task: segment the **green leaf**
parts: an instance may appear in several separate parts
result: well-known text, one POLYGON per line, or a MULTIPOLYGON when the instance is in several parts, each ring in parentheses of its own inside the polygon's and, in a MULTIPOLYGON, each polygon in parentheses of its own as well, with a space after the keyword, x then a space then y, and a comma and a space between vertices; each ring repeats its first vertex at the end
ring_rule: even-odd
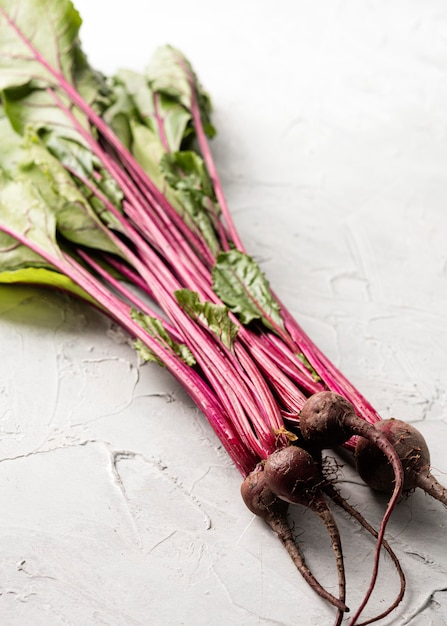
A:
MULTIPOLYGON (((9 165, 9 171, 3 171, 0 180, 0 209, 1 225, 25 236, 31 242, 40 246, 55 260, 62 260, 62 254, 56 239, 57 221, 57 212, 60 216, 69 206, 62 204, 58 212, 55 206, 49 203, 48 188, 50 181, 45 179, 45 174, 37 167, 36 163, 29 164, 22 170, 20 166, 20 161, 26 153, 29 158, 32 153, 18 148, 21 138, 14 133, 10 143, 11 151, 1 153, 0 163, 2 167, 7 161, 7 154, 15 154, 9 165)), ((0 232, 0 284, 24 283, 40 285, 63 290, 98 306, 97 301, 70 279, 55 269, 53 265, 32 250, 4 232, 0 232)), ((1 127, 5 132, 4 137, 8 139, 8 127, 1 127)), ((64 181, 58 181, 62 187, 64 181)), ((71 201, 77 200, 75 195, 71 201)))
MULTIPOLYGON (((99 307, 97 302, 86 292, 69 278, 63 274, 56 271, 43 268, 33 267, 26 267, 15 271, 4 271, 0 272, 0 283, 7 284, 24 284, 39 285, 62 290, 85 300, 99 307)), ((4 267, 4 263, 0 263, 0 267, 4 267)), ((1 258, 1 249, 0 251, 0 260, 1 258)))
POLYGON ((98 249, 115 254, 120 254, 89 202, 77 186, 73 179, 56 158, 51 155, 41 141, 35 136, 29 135, 24 145, 23 158, 20 168, 17 173, 17 178, 32 181, 52 209, 56 217, 57 230, 68 240, 76 244, 98 249))
MULTIPOLYGON (((16 233, 26 236, 27 240, 33 243, 52 257, 62 260, 63 256, 56 240, 56 219, 54 214, 39 190, 28 180, 9 180, 4 177, 0 182, 0 205, 1 225, 16 233)), ((44 266, 49 264, 42 260, 39 265, 44 266)), ((8 237, 9 244, 8 251, 12 245, 8 237)))
MULTIPOLYGON (((83 177, 91 180, 118 208, 121 204, 122 194, 110 176, 100 165, 98 160, 93 154, 78 131, 70 124, 68 119, 46 91, 33 89, 28 86, 4 91, 3 96, 4 108, 12 128, 26 139, 22 143, 16 138, 21 151, 20 158, 16 158, 19 150, 15 148, 16 165, 27 168, 27 176, 38 177, 37 170, 41 169, 41 178, 44 171, 46 180, 45 186, 57 187, 56 182, 64 180, 64 192, 69 194, 68 204, 72 204, 70 221, 76 213, 80 218, 80 212, 91 213, 90 217, 84 219, 90 222, 89 228, 85 228, 86 224, 79 228, 80 233, 83 227, 86 232, 91 231, 95 212, 107 224, 119 230, 118 222, 99 200, 91 196, 91 192, 86 189, 75 192, 78 183, 74 181, 61 164, 71 169, 83 177), (55 180, 50 182, 52 175, 55 180)), ((101 249, 117 252, 115 248, 97 229, 101 249)), ((11 166, 6 163, 6 170, 11 172, 11 166)), ((58 191, 60 201, 66 202, 58 191)), ((7 150, 12 150, 10 140, 7 150)), ((9 159, 6 155, 1 164, 9 159)))
POLYGON ((154 53, 146 70, 146 75, 153 90, 162 93, 175 99, 182 104, 185 109, 191 110, 192 102, 191 79, 193 72, 192 67, 180 51, 171 46, 167 45, 158 48, 154 53))
POLYGON ((83 98, 98 114, 102 114, 105 109, 110 106, 110 101, 113 97, 113 91, 108 79, 104 75, 93 68, 89 64, 86 56, 79 45, 73 46, 72 59, 72 81, 78 92, 83 98))
POLYGON ((169 97, 162 93, 157 101, 157 114, 161 119, 169 148, 173 152, 180 150, 183 140, 191 134, 192 130, 189 124, 191 120, 191 116, 189 112, 184 109, 174 98, 169 97))
MULTIPOLYGON (((10 273, 25 269, 29 267, 38 268, 50 268, 54 271, 54 267, 39 255, 4 232, 0 231, 0 272, 6 272, 10 273)), ((8 227, 12 227, 11 220, 7 219, 0 200, 0 214, 2 218, 2 224, 8 227)))
POLYGON ((0 169, 4 172, 8 174, 11 178, 15 175, 17 167, 23 155, 23 150, 21 145, 22 139, 13 129, 8 119, 5 114, 3 107, 0 106, 0 135, 1 139, 0 162, 0 169))
MULTIPOLYGON (((30 139, 36 143, 42 142, 61 164, 69 168, 81 176, 91 180, 109 199, 117 207, 121 206, 122 192, 106 170, 101 165, 99 160, 93 153, 85 140, 46 90, 36 90, 29 85, 15 89, 10 89, 3 92, 4 110, 14 131, 27 138, 30 145, 30 139)), ((75 109, 74 113, 81 125, 87 126, 86 120, 75 109)), ((113 218, 110 223, 116 228, 118 222, 113 218)), ((68 101, 64 95, 60 97, 68 106, 68 101)))
POLYGON ((85 129, 89 131, 89 124, 85 115, 80 112, 77 107, 73 107, 61 84, 70 83, 89 105, 100 114, 107 105, 112 94, 104 75, 91 68, 80 46, 78 35, 81 22, 80 16, 69 0, 2 0, 0 6, 0 89, 4 106, 13 128, 23 134, 29 126, 37 132, 43 129, 67 138, 76 139, 80 144, 85 142, 56 100, 55 96, 66 106, 85 129))
POLYGON ((124 83, 117 76, 112 78, 109 82, 111 89, 111 96, 109 97, 108 104, 101 113, 104 120, 112 129, 121 142, 128 150, 132 151, 132 141, 131 122, 141 122, 140 116, 138 112, 133 98, 128 92, 124 83))
MULTIPOLYGON (((137 116, 137 120, 145 125, 161 139, 160 130, 157 118, 162 122, 163 131, 170 151, 178 151, 184 139, 190 134, 191 130, 188 126, 191 120, 191 115, 178 100, 163 93, 154 93, 149 84, 147 77, 138 73, 127 70, 122 70, 115 76, 115 88, 119 93, 119 88, 126 91, 127 103, 122 95, 120 109, 129 119, 137 116)), ((117 110, 118 103, 113 107, 117 110)))
POLYGON ((192 109, 193 96, 195 93, 205 132, 210 137, 215 136, 215 130, 210 121, 211 103, 209 96, 199 82, 191 65, 182 53, 171 46, 163 46, 156 50, 146 71, 149 82, 154 92, 158 92, 180 103, 190 113, 192 109))
MULTIPOLYGON (((161 346, 170 351, 181 358, 187 365, 191 366, 195 365, 196 361, 190 349, 184 344, 180 344, 174 341, 166 330, 161 320, 144 314, 136 310, 132 310, 131 315, 134 320, 149 334, 155 338, 159 342, 161 346)), ((164 367, 164 363, 139 339, 134 342, 134 346, 141 358, 145 361, 154 361, 164 367)))
POLYGON ((154 131, 156 130, 154 120, 155 115, 154 108, 153 93, 150 87, 147 79, 144 75, 134 71, 121 69, 113 78, 114 90, 121 94, 120 100, 121 104, 120 108, 128 115, 131 110, 137 116, 139 121, 143 123, 154 131), (126 94, 127 102, 122 95, 126 94))
MULTIPOLYGON (((31 244, 37 245, 57 261, 63 260, 62 253, 56 241, 56 221, 52 212, 48 207, 39 192, 30 181, 9 181, 3 177, 0 187, 0 207, 1 225, 20 235, 24 235, 31 244)), ((53 265, 32 250, 4 232, 0 232, 0 282, 5 284, 20 283, 36 284, 64 290, 74 295, 97 305, 96 301, 70 279, 56 270, 53 265)))
MULTIPOLYGON (((123 198, 122 191, 106 169, 102 167, 100 162, 90 149, 77 141, 50 134, 51 135, 43 140, 50 153, 65 167, 69 168, 78 175, 93 182, 96 186, 119 211, 123 198)), ((121 227, 118 221, 89 190, 79 183, 80 188, 85 196, 90 199, 90 203, 96 213, 107 225, 116 230, 121 231, 121 227)))
POLYGON ((252 258, 238 250, 231 250, 227 252, 220 252, 217 257, 216 263, 213 269, 213 290, 232 312, 236 314, 244 325, 254 320, 261 320, 265 326, 276 332, 285 328, 280 312, 280 308, 272 294, 267 280, 257 264, 252 258))
MULTIPOLYGON (((4 139, 3 149, 0 154, 0 167, 4 172, 3 182, 13 181, 17 184, 33 185, 41 198, 51 210, 56 220, 56 229, 68 240, 78 244, 117 254, 118 250, 101 223, 101 219, 114 225, 115 218, 107 212, 101 202, 99 207, 90 202, 78 187, 71 176, 56 158, 51 154, 38 136, 29 130, 24 139, 12 130, 6 118, 0 118, 0 130, 4 139)), ((85 158, 82 166, 90 168, 93 174, 94 164, 91 157, 89 161, 85 158)), ((81 154, 85 155, 85 149, 76 144, 81 154)), ((71 154, 71 163, 75 160, 71 154)))
MULTIPOLYGON (((5 119, 0 117, 0 127, 4 134, 5 142, 0 157, 0 206, 1 228, 11 231, 47 253, 54 262, 63 262, 63 256, 57 240, 57 228, 69 239, 88 245, 92 244, 114 252, 114 247, 102 231, 98 230, 98 220, 68 174, 46 150, 36 137, 28 136, 24 143, 21 137, 14 133, 5 119)), ((97 304, 85 291, 64 275, 58 272, 52 264, 5 232, 0 231, 0 283, 25 283, 40 284, 67 291, 90 302, 97 304)))
POLYGON ((174 191, 178 202, 199 229, 211 252, 215 255, 219 252, 219 243, 216 233, 219 210, 214 194, 214 190, 203 161, 199 155, 191 151, 182 151, 164 155, 160 162, 160 167, 165 177, 166 181, 174 191))
POLYGON ((213 186, 208 174, 204 161, 198 154, 192 151, 182 151, 171 154, 167 154, 162 158, 161 167, 167 181, 170 186, 178 190, 192 192, 201 192, 202 195, 215 200, 213 186))
POLYGON ((26 85, 32 78, 35 83, 41 86, 55 83, 54 79, 46 68, 36 60, 29 48, 9 22, 7 18, 13 19, 24 35, 55 69, 61 72, 68 80, 72 81, 75 64, 75 52, 79 45, 78 34, 82 21, 79 14, 70 1, 66 0, 2 0, 0 10, 0 90, 8 88, 26 85))
POLYGON ((166 185, 165 180, 160 167, 160 162, 165 154, 163 146, 157 134, 148 127, 139 122, 131 121, 132 145, 132 151, 136 159, 140 164, 148 175, 161 191, 166 185))
POLYGON ((228 308, 224 305, 218 305, 208 301, 201 302, 198 293, 187 289, 176 290, 174 294, 179 304, 192 319, 197 320, 212 331, 226 347, 231 349, 235 338, 238 332, 238 326, 230 319, 228 308))

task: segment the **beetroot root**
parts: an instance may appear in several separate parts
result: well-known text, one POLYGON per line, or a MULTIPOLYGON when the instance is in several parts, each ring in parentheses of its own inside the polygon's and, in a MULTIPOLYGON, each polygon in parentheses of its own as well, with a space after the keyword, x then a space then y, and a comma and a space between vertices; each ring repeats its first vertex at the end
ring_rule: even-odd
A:
MULTIPOLYGON (((418 487, 447 506, 447 491, 430 472, 430 454, 426 441, 420 432, 412 425, 397 419, 391 419, 378 422, 373 426, 384 434, 395 449, 401 462, 404 474, 404 480, 403 491, 410 491, 418 487)), ((386 457, 366 439, 360 437, 356 445, 355 456, 357 470, 362 479, 372 488, 380 492, 389 493, 393 490, 393 471, 386 457)))
MULTIPOLYGON (((325 525, 330 537, 337 567, 340 599, 345 604, 346 584, 343 557, 340 536, 335 520, 322 495, 321 486, 324 480, 319 466, 308 452, 299 447, 291 445, 276 451, 269 455, 264 465, 264 474, 266 483, 270 490, 280 498, 289 503, 300 504, 310 509, 318 515, 325 525)), ((346 606, 343 610, 347 611, 346 606)))
MULTIPOLYGON (((378 533, 356 508, 350 504, 330 482, 323 487, 324 492, 331 498, 333 502, 343 509, 347 514, 353 518, 366 530, 377 539, 378 533)), ((404 596, 406 588, 406 581, 405 576, 398 558, 386 540, 384 539, 382 544, 384 549, 387 551, 396 568, 400 581, 400 590, 394 602, 378 615, 363 622, 357 626, 366 626, 382 619, 389 615, 400 603, 404 596)))
POLYGON ((300 413, 300 430, 304 439, 311 449, 333 448, 343 444, 353 436, 361 436, 367 439, 386 456, 392 468, 394 481, 391 497, 381 523, 378 536, 373 570, 369 587, 361 604, 353 618, 351 624, 355 624, 372 593, 377 579, 381 547, 383 542, 386 526, 393 510, 402 492, 403 486, 403 470, 398 454, 386 437, 373 425, 358 417, 351 403, 337 393, 329 391, 323 391, 310 396, 304 404, 300 413))
POLYGON ((241 486, 241 495, 246 505, 250 511, 265 520, 277 535, 298 570, 313 590, 321 597, 337 608, 341 613, 349 610, 346 606, 344 599, 345 593, 343 588, 342 597, 337 598, 328 592, 317 580, 308 568, 303 555, 296 543, 287 518, 288 503, 277 496, 267 485, 264 468, 260 465, 247 476, 241 486))

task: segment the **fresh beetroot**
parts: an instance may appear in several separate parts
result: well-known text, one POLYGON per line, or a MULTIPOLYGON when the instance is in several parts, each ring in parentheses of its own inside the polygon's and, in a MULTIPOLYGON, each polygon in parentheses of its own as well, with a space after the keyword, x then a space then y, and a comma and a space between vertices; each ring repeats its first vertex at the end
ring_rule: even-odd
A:
POLYGON ((319 466, 308 452, 299 447, 291 445, 273 452, 266 460, 264 466, 264 475, 266 484, 271 491, 284 501, 305 506, 315 512, 324 523, 329 533, 336 561, 339 583, 340 598, 343 604, 343 608, 338 605, 343 612, 348 610, 344 604, 346 583, 340 536, 334 518, 323 497, 321 487, 324 480, 319 466))
POLYGON ((394 475, 394 483, 392 491, 394 495, 393 500, 398 498, 403 488, 403 470, 398 454, 387 438, 372 424, 368 423, 356 415, 352 404, 338 394, 330 391, 324 391, 311 395, 304 404, 301 411, 299 424, 301 435, 310 448, 315 448, 319 449, 336 447, 344 443, 353 436, 360 436, 368 440, 371 444, 379 449, 387 458, 394 475))
POLYGON ((297 446, 288 446, 288 447, 277 450, 268 457, 265 463, 265 470, 266 480, 272 491, 285 501, 292 503, 297 503, 307 505, 310 499, 314 497, 318 493, 317 486, 323 479, 319 467, 310 454, 305 450, 297 446))
POLYGON ((387 522, 402 492, 403 486, 403 470, 398 454, 385 436, 373 425, 363 420, 356 415, 353 405, 337 393, 324 391, 312 395, 304 404, 300 414, 300 429, 302 437, 313 448, 333 448, 343 444, 353 436, 361 436, 367 439, 385 455, 391 465, 394 476, 394 484, 391 497, 381 523, 378 535, 376 553, 370 585, 360 606, 353 618, 351 624, 355 624, 373 591, 377 578, 381 547, 383 542, 387 522))
POLYGON ((263 519, 267 520, 273 517, 284 517, 287 513, 288 507, 288 503, 281 499, 268 487, 266 483, 263 465, 259 464, 245 479, 241 486, 241 494, 245 504, 250 511, 263 519))
MULTIPOLYGON (((404 474, 404 480, 403 491, 410 491, 418 487, 447 506, 447 491, 430 472, 430 454, 426 441, 420 432, 412 425, 396 419, 391 419, 378 422, 373 426, 382 433, 394 447, 400 459, 404 474)), ((362 479, 372 488, 380 492, 389 493, 393 490, 393 470, 386 457, 366 439, 360 436, 356 445, 355 456, 357 470, 362 479)))
POLYGON ((344 602, 344 589, 342 598, 337 598, 331 594, 321 585, 310 571, 300 550, 296 543, 287 518, 288 504, 285 500, 279 498, 270 488, 267 484, 263 465, 260 464, 246 477, 241 486, 241 495, 246 505, 252 513, 262 518, 275 532, 297 568, 306 581, 318 595, 343 612, 348 610, 344 602))

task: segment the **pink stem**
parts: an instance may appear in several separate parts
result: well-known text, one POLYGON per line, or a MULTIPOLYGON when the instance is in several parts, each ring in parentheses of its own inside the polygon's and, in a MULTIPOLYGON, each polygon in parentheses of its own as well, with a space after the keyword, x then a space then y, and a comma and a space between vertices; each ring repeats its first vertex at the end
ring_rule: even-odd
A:
MULTIPOLYGON (((233 243, 240 251, 245 252, 245 249, 236 229, 226 201, 221 182, 213 159, 203 127, 199 109, 193 80, 190 75, 191 102, 192 101, 191 112, 199 146, 210 177, 213 184, 216 196, 218 202, 227 225, 230 237, 233 243)), ((188 74, 191 75, 187 69, 188 74)))

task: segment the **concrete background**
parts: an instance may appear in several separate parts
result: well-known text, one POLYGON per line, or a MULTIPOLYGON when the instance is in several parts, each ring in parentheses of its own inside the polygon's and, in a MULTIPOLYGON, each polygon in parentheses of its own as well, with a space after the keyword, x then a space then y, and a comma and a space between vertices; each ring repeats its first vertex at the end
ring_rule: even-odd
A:
MULTIPOLYGON (((85 21, 81 39, 93 65, 107 73, 124 66, 142 70, 157 44, 171 43, 187 54, 213 98, 218 133, 212 147, 238 229, 251 254, 260 262, 276 290, 315 341, 386 417, 395 416, 418 424, 431 446, 434 473, 447 484, 446 374, 447 370, 447 7, 442 1, 290 0, 279 2, 244 0, 215 3, 192 0, 107 2, 80 0, 76 3, 85 21)), ((97 313, 62 295, 3 286, 0 292, 0 623, 6 626, 106 625, 110 626, 309 625, 333 624, 335 612, 316 597, 296 572, 275 537, 244 508, 239 496, 240 478, 204 420, 178 385, 157 365, 140 367, 124 336, 97 313)), ((400 608, 382 624, 437 626, 447 624, 446 509, 419 492, 398 505, 387 534, 406 571, 409 589, 400 608)), ((349 520, 337 513, 347 560, 348 603, 354 610, 366 590, 372 566, 373 542, 349 520)), ((309 512, 294 512, 296 530, 310 565, 327 588, 336 590, 335 568, 324 531, 309 512)), ((344 491, 373 524, 378 523, 386 501, 368 490, 346 464, 337 474, 344 491)), ((383 560, 377 588, 364 616, 376 615, 396 593, 398 580, 387 558, 383 560)))

